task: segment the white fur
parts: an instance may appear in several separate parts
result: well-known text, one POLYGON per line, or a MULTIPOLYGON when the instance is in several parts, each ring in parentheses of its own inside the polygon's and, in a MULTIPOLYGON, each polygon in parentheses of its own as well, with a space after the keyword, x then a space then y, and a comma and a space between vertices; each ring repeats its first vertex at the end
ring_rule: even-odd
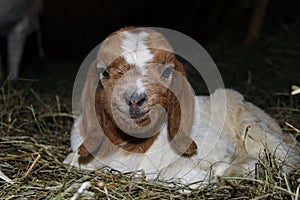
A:
POLYGON ((153 59, 153 55, 148 48, 145 43, 149 35, 148 33, 144 32, 133 33, 126 31, 124 32, 125 38, 121 44, 122 51, 121 55, 123 56, 127 63, 135 65, 140 69, 142 75, 145 75, 147 71, 145 67, 146 63, 152 60, 153 59))
POLYGON ((83 142, 83 140, 80 135, 79 132, 80 132, 80 128, 79 126, 82 120, 82 116, 80 116, 76 119, 71 131, 71 149, 72 151, 76 151, 83 142))
POLYGON ((144 92, 145 92, 145 88, 141 78, 139 78, 139 80, 138 78, 136 82, 137 88, 137 93, 140 94, 144 92))
POLYGON ((71 134, 71 144, 73 152, 65 159, 65 163, 88 169, 98 169, 107 166, 114 168, 123 172, 141 170, 145 170, 148 179, 153 179, 157 177, 164 180, 172 179, 176 179, 184 183, 191 183, 204 180, 207 181, 214 177, 224 175, 234 167, 241 167, 241 172, 253 172, 255 168, 255 164, 265 148, 270 152, 275 154, 278 159, 284 159, 287 155, 287 160, 290 165, 299 166, 300 156, 296 149, 296 147, 285 142, 283 133, 275 131, 277 124, 268 116, 258 108, 251 104, 245 101, 241 95, 235 91, 222 89, 217 91, 209 97, 205 96, 199 96, 195 97, 195 114, 194 123, 192 129, 192 137, 196 141, 198 148, 197 153, 190 157, 183 157, 177 154, 169 141, 166 123, 155 141, 145 154, 137 154, 133 153, 129 154, 121 150, 109 157, 101 160, 94 159, 91 163, 79 166, 76 150, 82 141, 77 132, 77 126, 81 118, 77 119, 71 134), (242 162, 236 158, 236 154, 242 152, 237 152, 236 135, 245 133, 246 127, 250 127, 247 133, 251 138, 245 136, 244 140, 246 151, 242 154, 242 162))

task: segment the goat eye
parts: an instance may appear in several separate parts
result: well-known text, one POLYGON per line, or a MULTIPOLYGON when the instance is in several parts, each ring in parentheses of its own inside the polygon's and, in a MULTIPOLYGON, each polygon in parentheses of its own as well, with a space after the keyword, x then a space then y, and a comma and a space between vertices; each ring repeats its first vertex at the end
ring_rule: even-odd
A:
POLYGON ((174 70, 170 67, 168 67, 163 71, 162 76, 162 77, 167 78, 172 74, 170 73, 174 70))
POLYGON ((102 73, 103 77, 105 78, 109 78, 110 76, 107 70, 104 70, 102 73))
POLYGON ((101 73, 103 77, 107 79, 110 77, 109 73, 106 69, 101 67, 102 68, 97 68, 97 71, 100 75, 101 73))

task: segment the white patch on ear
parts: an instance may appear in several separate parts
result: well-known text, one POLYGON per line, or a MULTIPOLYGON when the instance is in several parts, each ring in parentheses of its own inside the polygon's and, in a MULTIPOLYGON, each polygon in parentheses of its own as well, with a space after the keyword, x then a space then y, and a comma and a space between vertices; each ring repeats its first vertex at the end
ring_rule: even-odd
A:
POLYGON ((132 33, 128 31, 126 31, 125 33, 124 31, 125 38, 121 45, 122 51, 121 55, 123 56, 127 63, 135 65, 139 68, 143 76, 144 75, 145 75, 147 71, 145 67, 146 63, 152 60, 153 59, 153 55, 144 42, 146 41, 149 35, 148 33, 144 32, 132 33))
POLYGON ((140 94, 144 92, 145 92, 145 88, 143 83, 140 77, 139 80, 138 78, 136 82, 137 88, 137 93, 140 94))

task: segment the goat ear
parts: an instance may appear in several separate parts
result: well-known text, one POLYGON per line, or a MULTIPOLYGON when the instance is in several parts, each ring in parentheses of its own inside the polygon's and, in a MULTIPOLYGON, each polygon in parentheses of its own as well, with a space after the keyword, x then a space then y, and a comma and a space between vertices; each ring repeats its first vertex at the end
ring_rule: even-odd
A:
POLYGON ((82 93, 81 103, 82 107, 82 122, 83 128, 80 134, 82 136, 83 142, 78 149, 78 154, 82 156, 87 156, 93 153, 100 147, 104 137, 103 129, 102 131, 100 122, 101 123, 103 111, 101 108, 100 95, 102 88, 99 84, 99 77, 96 72, 95 62, 94 61, 88 72, 87 80, 82 93))
POLYGON ((169 89, 169 97, 170 101, 168 107, 168 132, 173 144, 176 148, 178 150, 182 153, 186 155, 191 155, 197 150, 197 146, 193 139, 190 137, 191 129, 193 124, 194 112, 194 94, 192 89, 189 83, 186 79, 185 71, 181 63, 176 60, 175 63, 175 68, 176 70, 173 77, 172 82, 169 89))

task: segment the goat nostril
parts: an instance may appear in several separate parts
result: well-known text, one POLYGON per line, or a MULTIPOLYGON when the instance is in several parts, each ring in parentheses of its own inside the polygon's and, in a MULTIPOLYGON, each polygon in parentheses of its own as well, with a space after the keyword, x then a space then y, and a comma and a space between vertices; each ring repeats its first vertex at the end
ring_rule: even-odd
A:
POLYGON ((144 99, 140 99, 135 101, 129 101, 129 106, 133 107, 137 107, 137 106, 141 107, 144 103, 146 100, 146 98, 142 98, 144 99))
POLYGON ((146 100, 146 98, 144 97, 142 98, 138 101, 135 103, 139 106, 142 106, 146 100))
POLYGON ((134 92, 130 97, 129 99, 126 94, 125 97, 124 95, 125 100, 131 108, 132 107, 141 107, 146 101, 146 97, 145 93, 140 93, 134 92))

